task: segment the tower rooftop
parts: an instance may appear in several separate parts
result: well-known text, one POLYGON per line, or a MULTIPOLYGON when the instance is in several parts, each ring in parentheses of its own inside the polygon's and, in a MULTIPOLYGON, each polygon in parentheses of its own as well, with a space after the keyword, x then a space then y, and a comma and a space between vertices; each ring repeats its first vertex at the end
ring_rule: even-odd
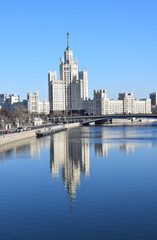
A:
POLYGON ((70 50, 69 45, 69 33, 67 32, 66 36, 67 34, 67 46, 66 50, 70 50))

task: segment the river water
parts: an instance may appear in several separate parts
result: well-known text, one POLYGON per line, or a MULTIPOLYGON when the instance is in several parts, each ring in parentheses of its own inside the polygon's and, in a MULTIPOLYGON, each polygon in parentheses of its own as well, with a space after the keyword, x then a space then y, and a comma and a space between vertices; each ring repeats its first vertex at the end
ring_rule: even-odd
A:
POLYGON ((116 127, 96 126, 69 129, 67 132, 58 133, 53 136, 49 136, 39 139, 32 139, 26 140, 5 146, 0 148, 0 239, 4 240, 23 239, 54 240, 63 239, 112 239, 116 240, 137 239, 148 240, 157 239, 157 127, 128 127, 122 126, 116 127))

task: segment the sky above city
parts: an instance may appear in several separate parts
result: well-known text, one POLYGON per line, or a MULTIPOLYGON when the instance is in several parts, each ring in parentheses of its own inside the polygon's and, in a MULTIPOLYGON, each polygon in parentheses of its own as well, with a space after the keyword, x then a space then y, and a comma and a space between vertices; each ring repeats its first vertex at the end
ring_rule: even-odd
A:
POLYGON ((0 0, 0 51, 0 93, 5 93, 9 94, 14 93, 20 95, 21 100, 26 99, 27 91, 39 91, 39 100, 48 99, 48 70, 57 70, 57 78, 59 81, 59 64, 60 58, 64 56, 64 52, 67 42, 65 33, 69 32, 69 43, 70 47, 73 51, 74 59, 78 59, 78 69, 88 69, 88 79, 89 97, 93 98, 93 89, 106 89, 108 98, 118 98, 118 92, 133 92, 135 98, 148 98, 151 92, 157 91, 157 0, 80 0, 78 1, 66 0, 0 0))

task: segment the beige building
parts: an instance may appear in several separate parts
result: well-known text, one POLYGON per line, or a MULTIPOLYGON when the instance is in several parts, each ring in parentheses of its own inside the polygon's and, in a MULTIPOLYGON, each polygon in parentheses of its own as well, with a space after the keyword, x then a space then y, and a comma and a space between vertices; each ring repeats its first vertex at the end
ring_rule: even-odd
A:
POLYGON ((122 114, 123 112, 123 101, 121 100, 115 100, 107 98, 107 94, 105 89, 101 89, 99 90, 94 90, 93 108, 94 110, 93 114, 96 115, 116 114, 122 114))
POLYGON ((134 102, 133 93, 129 93, 125 92, 126 93, 119 93, 119 97, 118 99, 123 101, 123 111, 125 114, 129 114, 134 112, 134 102))
POLYGON ((107 98, 106 90, 105 89, 102 89, 98 90, 94 90, 93 109, 93 114, 96 115, 116 114, 139 114, 139 113, 143 114, 147 114, 151 113, 151 99, 134 99, 133 94, 134 93, 119 93, 119 97, 118 100, 111 99, 107 98))
POLYGON ((122 100, 123 100, 123 112, 126 114, 137 114, 141 113, 142 114, 150 114, 151 112, 151 99, 134 99, 133 94, 134 93, 130 93, 124 92, 126 93, 119 93, 119 98, 117 99, 122 100))
POLYGON ((83 110, 83 101, 88 98, 88 83, 87 70, 84 70, 78 71, 78 67, 77 58, 74 62, 73 56, 73 52, 69 47, 69 35, 67 32, 67 47, 65 51, 64 52, 64 58, 60 59, 60 80, 57 80, 56 73, 56 71, 49 71, 48 74, 49 99, 50 103, 50 110, 51 112, 56 111, 68 111, 83 110))
POLYGON ((41 101, 39 99, 39 94, 36 90, 33 95, 31 91, 27 92, 27 103, 28 111, 31 113, 37 113, 42 114, 40 113, 49 114, 50 110, 49 102, 45 100, 41 101))
POLYGON ((64 99, 65 97, 64 95, 65 93, 63 81, 57 80, 57 76, 56 71, 51 72, 50 70, 48 73, 48 81, 49 87, 48 85, 49 93, 49 97, 50 107, 51 111, 64 111, 65 109, 64 99))

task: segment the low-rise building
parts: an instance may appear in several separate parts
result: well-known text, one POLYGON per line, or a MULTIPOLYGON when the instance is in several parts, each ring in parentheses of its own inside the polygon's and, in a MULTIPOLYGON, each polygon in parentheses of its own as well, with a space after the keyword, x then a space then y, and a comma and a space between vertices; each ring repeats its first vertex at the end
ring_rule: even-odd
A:
POLYGON ((49 102, 45 100, 41 101, 39 99, 39 94, 36 90, 33 95, 31 91, 27 92, 27 103, 28 111, 31 113, 35 113, 42 114, 40 113, 49 114, 50 110, 49 102))
POLYGON ((119 93, 119 98, 117 99, 122 100, 123 100, 123 113, 126 114, 139 114, 139 113, 143 114, 147 114, 151 113, 151 99, 134 99, 133 94, 134 93, 130 93, 124 92, 126 93, 119 93))
POLYGON ((37 117, 33 119, 33 125, 35 126, 39 126, 43 124, 43 120, 41 118, 37 118, 37 117))
MULTIPOLYGON (((134 99, 133 94, 134 93, 126 93, 128 92, 123 93, 119 93, 119 98, 116 100, 107 98, 106 90, 104 89, 100 89, 102 90, 94 90, 93 109, 93 114, 96 115, 116 114, 150 114, 151 112, 151 99, 134 99)), ((87 112, 88 112, 87 108, 86 111, 87 112)))
POLYGON ((6 95, 8 94, 0 94, 0 104, 1 108, 6 108, 12 111, 14 110, 14 104, 16 104, 20 103, 20 99, 19 95, 13 94, 9 94, 9 96, 6 95))
POLYGON ((93 103, 94 115, 98 115, 115 114, 122 114, 123 112, 123 101, 121 100, 116 100, 107 98, 107 94, 105 89, 101 90, 94 90, 94 96, 93 103))

